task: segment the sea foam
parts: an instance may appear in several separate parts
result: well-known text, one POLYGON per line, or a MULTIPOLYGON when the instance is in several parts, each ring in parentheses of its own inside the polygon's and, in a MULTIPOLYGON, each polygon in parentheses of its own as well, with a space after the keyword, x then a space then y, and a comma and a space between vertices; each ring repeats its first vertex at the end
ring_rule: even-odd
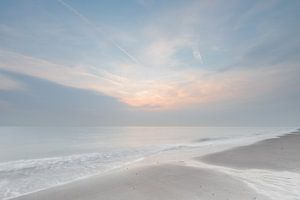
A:
POLYGON ((8 199, 44 189, 63 184, 76 180, 84 178, 109 171, 137 161, 148 155, 155 154, 162 149, 156 148, 145 148, 138 150, 133 149, 129 150, 123 150, 107 153, 91 153, 49 158, 22 160, 0 163, 0 199, 8 199))

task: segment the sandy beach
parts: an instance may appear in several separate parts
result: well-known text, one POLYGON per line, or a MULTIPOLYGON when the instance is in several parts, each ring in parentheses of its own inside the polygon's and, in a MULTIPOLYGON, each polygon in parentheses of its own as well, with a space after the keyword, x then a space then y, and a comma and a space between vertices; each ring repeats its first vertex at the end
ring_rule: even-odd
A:
POLYGON ((16 198, 14 200, 45 200, 49 199, 64 200, 94 200, 98 199, 113 200, 118 200, 122 199, 126 200, 183 199, 204 199, 202 200, 214 199, 219 200, 234 199, 238 200, 255 199, 267 200, 268 199, 300 199, 300 194, 296 193, 300 190, 300 176, 299 172, 300 164, 300 159, 298 155, 300 151, 300 133, 293 133, 278 138, 268 139, 251 145, 235 148, 201 157, 191 158, 187 154, 187 159, 174 161, 169 163, 154 163, 147 165, 138 165, 119 170, 106 175, 97 176, 41 191, 16 198))
POLYGON ((279 137, 281 138, 273 138, 258 142, 252 145, 239 147, 221 152, 205 156, 204 158, 199 158, 203 161, 213 164, 224 166, 235 167, 233 168, 255 169, 259 168, 260 169, 284 170, 289 171, 300 172, 300 158, 299 154, 300 150, 300 135, 299 131, 294 133, 289 134, 279 137))
POLYGON ((0 200, 300 200, 300 0, 254 0, 122 0, 0 0, 0 200))
POLYGON ((82 199, 91 200, 101 199, 112 200, 128 199, 136 200, 145 199, 149 200, 162 199, 234 199, 268 199, 261 195, 257 194, 252 190, 248 188, 246 184, 241 183, 227 175, 209 170, 190 167, 171 165, 162 165, 160 166, 148 167, 131 170, 127 172, 120 172, 112 175, 101 177, 96 177, 89 179, 39 192, 19 198, 23 200, 53 199, 76 200, 82 199))

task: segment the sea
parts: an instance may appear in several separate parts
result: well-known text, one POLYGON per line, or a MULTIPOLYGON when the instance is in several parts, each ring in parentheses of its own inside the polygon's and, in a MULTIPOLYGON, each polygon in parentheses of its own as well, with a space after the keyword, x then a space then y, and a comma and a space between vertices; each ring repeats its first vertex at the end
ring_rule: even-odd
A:
POLYGON ((147 157, 162 153, 168 151, 172 151, 184 148, 194 148, 205 144, 224 143, 232 141, 241 142, 256 139, 258 140, 268 138, 276 137, 296 130, 298 128, 292 127, 0 127, 0 199, 9 199, 71 182, 103 173, 135 163, 140 161, 147 157))

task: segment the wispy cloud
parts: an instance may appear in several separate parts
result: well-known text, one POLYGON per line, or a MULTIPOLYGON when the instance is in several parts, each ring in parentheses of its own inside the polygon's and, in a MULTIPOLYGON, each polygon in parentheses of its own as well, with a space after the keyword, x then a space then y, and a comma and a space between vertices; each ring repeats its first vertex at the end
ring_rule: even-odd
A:
POLYGON ((19 82, 10 78, 11 77, 6 76, 1 74, 1 71, 0 74, 0 91, 3 90, 22 90, 24 89, 24 85, 23 85, 19 82))
POLYGON ((193 54, 194 58, 195 58, 200 61, 201 64, 204 64, 203 61, 200 51, 198 47, 195 47, 193 50, 193 54))
MULTIPOLYGON (((298 45, 297 34, 290 33, 289 24, 281 22, 282 27, 276 27, 277 21, 266 16, 261 20, 260 16, 265 10, 273 14, 272 8, 277 3, 256 4, 250 5, 235 1, 225 4, 218 1, 190 1, 184 4, 178 2, 161 9, 156 9, 144 16, 142 23, 135 23, 139 16, 133 15, 120 22, 109 23, 101 20, 114 16, 96 17, 90 20, 85 13, 75 6, 80 4, 71 5, 64 0, 58 0, 62 13, 73 20, 60 20, 61 25, 66 24, 66 29, 71 27, 71 32, 55 33, 63 39, 71 38, 74 30, 82 30, 95 33, 94 37, 83 37, 84 33, 69 42, 71 47, 66 43, 60 47, 67 48, 66 54, 53 56, 57 51, 32 53, 22 45, 21 50, 15 52, 30 52, 28 53, 17 53, 6 51, 0 51, 1 68, 49 80, 67 86, 96 91, 113 97, 133 107, 148 109, 174 109, 193 105, 197 105, 242 99, 249 99, 268 94, 283 86, 287 87, 286 82, 297 70, 294 64, 285 58, 287 50, 296 49, 298 45), (283 41, 284 45, 274 45, 279 39, 293 37, 283 41), (72 59, 65 60, 60 58, 70 54, 72 59), (101 42, 108 41, 109 45, 97 45, 101 42), (281 58, 281 62, 274 62, 274 57, 281 58), (119 54, 125 56, 130 59, 120 59, 119 54), (73 48, 74 41, 78 45, 73 48), (88 26, 82 27, 82 22, 88 26), (94 50, 93 45, 98 46, 94 50), (116 52, 111 50, 110 45, 116 52)), ((45 46, 56 45, 51 41, 47 41, 47 36, 28 42, 29 46, 38 41, 45 46)), ((156 2, 152 3, 147 9, 155 7, 156 2)), ((290 53, 294 56, 300 52, 295 51, 290 53)), ((46 35, 45 30, 41 35, 46 35)))
POLYGON ((130 53, 123 47, 119 44, 113 39, 112 39, 104 29, 97 26, 92 22, 85 16, 82 14, 76 9, 69 4, 62 0, 57 0, 59 3, 68 9, 72 12, 78 17, 86 23, 91 28, 95 31, 101 34, 107 39, 119 50, 130 59, 134 62, 140 64, 140 63, 137 58, 130 53))
POLYGON ((77 66, 70 67, 35 58, 14 53, 1 51, 0 56, 2 60, 6 59, 6 62, 1 64, 0 68, 30 75, 49 80, 64 85, 72 87, 96 91, 113 97, 131 106, 147 109, 173 109, 198 104, 203 104, 227 100, 253 98, 258 95, 264 94, 281 85, 287 78, 280 75, 285 71, 280 68, 270 68, 258 70, 240 70, 228 71, 221 73, 216 73, 205 70, 199 70, 169 71, 168 76, 161 78, 154 79, 152 78, 146 79, 142 77, 134 76, 134 72, 126 77, 119 74, 98 69, 97 73, 91 73, 88 66, 77 66), (259 84, 264 81, 264 85, 259 84))

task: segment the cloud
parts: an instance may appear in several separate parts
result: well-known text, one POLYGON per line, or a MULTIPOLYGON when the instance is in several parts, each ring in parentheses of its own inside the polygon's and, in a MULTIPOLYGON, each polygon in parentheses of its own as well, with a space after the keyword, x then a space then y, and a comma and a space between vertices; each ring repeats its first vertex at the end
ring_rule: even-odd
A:
MULTIPOLYGON (((58 1, 72 12, 70 17, 75 17, 71 24, 80 30, 82 23, 72 23, 80 19, 96 34, 95 44, 101 40, 109 40, 117 53, 105 46, 98 45, 98 49, 91 48, 91 43, 86 43, 86 38, 75 39, 79 43, 83 43, 76 48, 71 48, 75 55, 81 55, 83 50, 86 57, 74 56, 74 63, 71 58, 66 62, 51 57, 54 51, 46 55, 21 54, 12 52, 0 51, 1 68, 49 80, 70 87, 96 91, 115 98, 131 106, 150 110, 165 109, 173 109, 196 105, 212 104, 216 102, 246 100, 270 93, 286 85, 286 81, 297 71, 291 62, 286 62, 286 58, 279 49, 282 45, 273 48, 280 35, 289 31, 289 27, 276 32, 263 24, 273 25, 278 22, 267 17, 255 23, 244 23, 254 18, 271 5, 267 4, 262 7, 255 5, 251 9, 244 5, 235 1, 225 4, 215 1, 193 1, 182 5, 178 2, 159 10, 139 24, 130 23, 120 24, 104 24, 105 30, 110 30, 111 35, 105 32, 98 25, 87 18, 64 1, 58 1), (271 63, 274 57, 282 57, 285 62, 271 63), (131 60, 121 60, 118 54, 125 53, 131 60), (105 60, 100 54, 110 55, 105 60), (239 10, 239 6, 248 11, 239 10), (201 55, 205 56, 203 62, 201 55), (244 25, 248 25, 246 31, 244 25)), ((285 41, 284 52, 291 49, 290 44, 295 41, 285 41)), ((69 35, 62 35, 62 38, 69 38, 69 35)), ((94 39, 90 36, 89 41, 94 39)), ((298 45, 297 40, 294 45, 298 45)), ((299 53, 295 51, 294 55, 299 53)))
POLYGON ((193 53, 194 58, 200 61, 201 64, 203 64, 203 61, 199 48, 194 48, 193 53))
POLYGON ((14 80, 7 76, 3 75, 0 72, 0 91, 3 90, 23 90, 24 88, 24 86, 20 83, 18 81, 14 80))
POLYGON ((115 98, 131 106, 147 109, 174 109, 187 106, 211 103, 227 100, 253 98, 259 95, 264 94, 281 85, 289 76, 282 76, 284 71, 288 71, 290 68, 283 69, 282 66, 265 68, 258 70, 245 69, 221 72, 216 73, 206 70, 193 69, 189 70, 157 72, 160 76, 147 78, 143 77, 139 77, 138 73, 130 73, 137 68, 127 69, 130 75, 124 76, 120 75, 119 72, 112 73, 107 71, 94 69, 93 71, 87 66, 77 66, 70 67, 49 62, 44 60, 9 52, 0 51, 0 59, 7 61, 1 64, 0 68, 49 80, 66 86, 83 89, 96 91, 115 98))
POLYGON ((130 53, 123 47, 119 44, 106 33, 103 28, 99 28, 99 26, 97 26, 92 22, 85 16, 76 9, 69 4, 62 0, 58 0, 58 2, 72 12, 83 21, 91 28, 97 32, 103 35, 119 50, 135 63, 140 63, 137 58, 130 53))
POLYGON ((119 102, 114 98, 103 95, 96 92, 84 89, 79 89, 71 87, 67 87, 47 80, 18 73, 0 70, 0 72, 26 85, 26 90, 12 90, 0 91, 0 124, 3 125, 7 124, 32 125, 36 124, 43 125, 110 125, 120 123, 123 114, 122 109, 124 109, 125 105, 119 102))

